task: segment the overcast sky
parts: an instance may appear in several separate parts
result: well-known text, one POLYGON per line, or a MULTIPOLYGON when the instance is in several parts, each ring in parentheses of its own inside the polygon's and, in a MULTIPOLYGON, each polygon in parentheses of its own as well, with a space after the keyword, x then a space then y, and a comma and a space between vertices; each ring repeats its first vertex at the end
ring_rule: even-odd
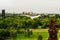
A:
POLYGON ((25 12, 32 12, 36 13, 34 12, 39 13, 60 13, 60 0, 0 0, 0 13, 3 8, 4 10, 5 8, 6 12, 14 13, 12 12, 17 13, 19 13, 20 11, 20 13, 24 11, 25 12))

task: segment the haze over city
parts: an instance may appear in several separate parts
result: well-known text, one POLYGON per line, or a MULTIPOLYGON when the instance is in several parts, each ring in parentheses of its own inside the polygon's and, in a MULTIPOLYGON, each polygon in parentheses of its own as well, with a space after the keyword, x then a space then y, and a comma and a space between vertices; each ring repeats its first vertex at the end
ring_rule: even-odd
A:
POLYGON ((11 13, 17 13, 28 12, 41 13, 60 13, 60 0, 0 0, 0 13, 3 8, 4 10, 5 8, 6 12, 11 13))

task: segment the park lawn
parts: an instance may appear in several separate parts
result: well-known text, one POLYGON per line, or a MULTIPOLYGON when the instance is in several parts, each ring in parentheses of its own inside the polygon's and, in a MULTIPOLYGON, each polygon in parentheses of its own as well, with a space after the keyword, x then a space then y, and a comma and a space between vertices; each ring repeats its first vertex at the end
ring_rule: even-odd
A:
MULTIPOLYGON (((37 40, 38 39, 38 35, 42 35, 43 39, 43 40, 47 40, 48 36, 48 32, 43 32, 39 33, 34 33, 29 39, 28 37, 24 37, 23 33, 22 35, 20 34, 18 34, 17 39, 18 40, 37 40)), ((58 38, 60 38, 60 33, 58 33, 58 38)))
MULTIPOLYGON (((17 36, 17 40, 37 40, 38 38, 39 33, 38 35, 38 33, 34 33, 30 38, 26 37, 24 37, 24 34, 18 34, 17 36)), ((47 33, 43 34, 45 33, 40 34, 43 35, 44 34, 43 39, 46 40, 48 38, 45 38, 49 35, 44 35, 47 33)))
MULTIPOLYGON (((25 34, 17 34, 16 40, 38 40, 38 37, 39 35, 42 35, 43 38, 43 40, 47 40, 49 36, 49 34, 46 28, 46 30, 45 29, 40 29, 40 30, 38 30, 37 29, 35 30, 36 29, 32 30, 33 31, 33 34, 31 35, 31 37, 28 38, 28 37, 25 37, 25 34), (36 31, 37 30, 37 31, 36 31), (40 30, 41 30, 41 31, 40 30), (39 32, 40 31, 40 32, 39 32)), ((58 32, 57 36, 58 35, 58 38, 60 40, 60 32, 58 32)), ((13 40, 12 38, 11 40, 13 40)))
MULTIPOLYGON (((38 29, 34 30, 36 29, 32 30, 33 31, 33 35, 29 38, 28 37, 24 37, 24 34, 18 34, 17 36, 17 40, 37 40, 38 39, 38 35, 42 35, 43 39, 43 40, 47 40, 49 36, 48 29, 40 29, 36 30, 38 29), (39 31, 40 31, 40 32, 39 33, 39 31)), ((58 32, 58 39, 60 40, 60 32, 58 32)))

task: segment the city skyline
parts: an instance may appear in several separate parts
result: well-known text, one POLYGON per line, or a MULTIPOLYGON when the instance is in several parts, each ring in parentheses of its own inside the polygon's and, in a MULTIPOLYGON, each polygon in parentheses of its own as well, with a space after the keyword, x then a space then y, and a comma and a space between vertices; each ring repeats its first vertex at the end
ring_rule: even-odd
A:
POLYGON ((28 12, 41 13, 60 13, 60 0, 0 0, 0 12, 1 14, 1 10, 4 9, 5 9, 7 13, 17 13, 28 12))

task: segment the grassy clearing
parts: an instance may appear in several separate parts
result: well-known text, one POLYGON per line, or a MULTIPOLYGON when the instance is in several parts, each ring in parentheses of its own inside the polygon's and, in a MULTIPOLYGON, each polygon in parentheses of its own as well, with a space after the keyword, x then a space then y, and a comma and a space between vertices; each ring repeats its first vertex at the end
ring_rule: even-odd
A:
MULTIPOLYGON (((49 36, 48 29, 29 29, 33 31, 33 35, 29 38, 28 37, 24 37, 24 35, 23 34, 21 35, 21 34, 17 34, 21 36, 23 36, 23 37, 19 37, 17 36, 17 38, 18 40, 37 40, 38 39, 38 35, 42 35, 43 38, 43 40, 47 40, 49 36)), ((58 38, 60 38, 60 30, 58 31, 58 38)), ((59 40, 60 40, 60 39, 59 40)))
MULTIPOLYGON (((44 40, 48 40, 49 35, 48 30, 49 29, 29 29, 33 31, 33 35, 32 33, 31 37, 25 37, 25 34, 17 34, 16 40, 38 40, 38 36, 41 35, 42 35, 43 39, 44 40)), ((60 32, 58 32, 58 36, 59 40, 60 40, 60 32)), ((12 38, 11 40, 13 40, 12 38)))
MULTIPOLYGON (((42 32, 38 33, 33 33, 33 35, 29 38, 24 36, 24 34, 18 34, 17 39, 18 40, 37 40, 38 39, 38 35, 42 35, 43 39, 43 40, 47 40, 48 36, 49 36, 48 33, 49 32, 42 32)), ((60 33, 58 33, 58 38, 60 38, 60 33)))

